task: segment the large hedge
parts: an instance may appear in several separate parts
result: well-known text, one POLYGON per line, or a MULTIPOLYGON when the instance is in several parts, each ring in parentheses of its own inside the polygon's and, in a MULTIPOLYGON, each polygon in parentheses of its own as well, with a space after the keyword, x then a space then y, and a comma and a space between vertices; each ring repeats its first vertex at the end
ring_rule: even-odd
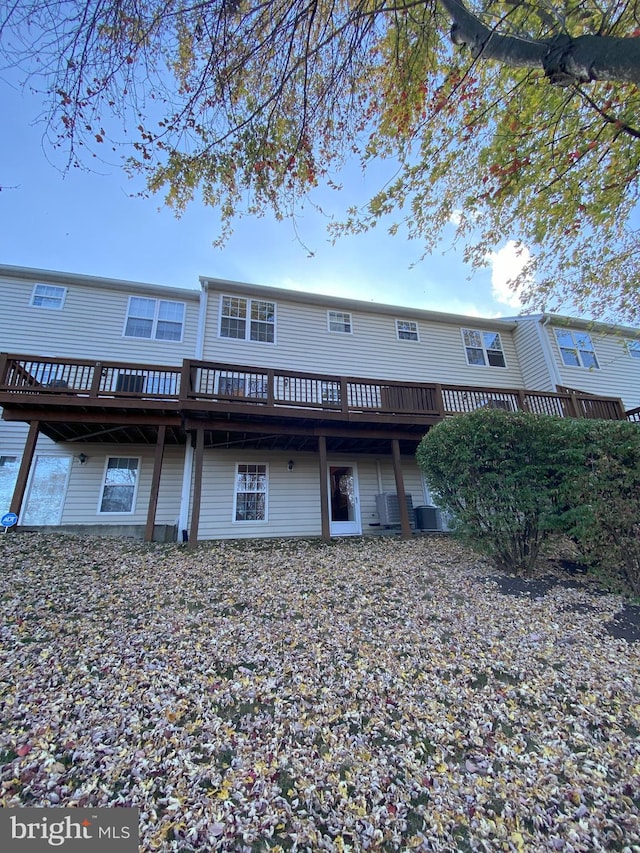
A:
POLYGON ((533 570, 543 542, 552 532, 563 532, 576 539, 586 559, 613 574, 621 572, 630 589, 640 595, 640 428, 625 422, 565 419, 519 412, 509 413, 499 410, 485 409, 447 419, 431 429, 419 446, 416 458, 439 504, 452 515, 454 530, 475 548, 488 555, 500 569, 527 575, 533 570))
POLYGON ((568 426, 567 433, 573 440, 573 446, 580 444, 580 454, 583 459, 582 471, 567 491, 569 506, 562 517, 563 529, 574 538, 582 550, 584 559, 612 580, 621 580, 628 590, 636 596, 640 596, 640 427, 633 423, 602 421, 581 421, 568 426))
POLYGON ((508 413, 501 410, 483 409, 467 415, 459 415, 443 421, 430 430, 419 446, 417 453, 418 462, 439 504, 452 515, 454 532, 490 557, 500 569, 529 574, 534 566, 544 539, 557 524, 559 488, 572 468, 572 461, 556 448, 557 419, 535 417, 525 413, 508 413))

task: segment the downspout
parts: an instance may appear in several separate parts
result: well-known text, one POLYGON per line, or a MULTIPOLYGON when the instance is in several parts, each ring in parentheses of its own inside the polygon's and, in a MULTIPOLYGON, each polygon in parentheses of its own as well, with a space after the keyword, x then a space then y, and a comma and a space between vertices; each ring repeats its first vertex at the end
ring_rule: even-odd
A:
POLYGON ((376 461, 376 471, 378 487, 378 494, 382 494, 384 490, 383 485, 383 481, 381 463, 378 458, 376 461))
POLYGON ((202 280, 201 285, 200 305, 198 325, 195 352, 195 358, 200 360, 203 359, 206 324, 208 305, 208 282, 202 280))
MULTIPOLYGON (((193 470, 194 449, 188 435, 185 447, 181 495, 178 520, 178 541, 183 541, 184 533, 189 527, 189 511, 193 470)), ((203 359, 208 302, 208 282, 201 280, 201 291, 199 305, 199 315, 194 357, 199 360, 203 359)))

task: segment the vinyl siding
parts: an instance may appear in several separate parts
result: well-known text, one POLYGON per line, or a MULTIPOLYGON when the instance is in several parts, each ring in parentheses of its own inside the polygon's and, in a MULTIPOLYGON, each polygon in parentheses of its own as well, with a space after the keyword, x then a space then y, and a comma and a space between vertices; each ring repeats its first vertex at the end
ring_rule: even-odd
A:
POLYGON ((540 333, 546 334, 544 329, 539 329, 539 321, 535 318, 519 321, 517 328, 514 334, 514 338, 519 358, 523 381, 523 385, 526 389, 542 391, 555 391, 556 384, 550 370, 550 366, 547 362, 541 346, 540 333))
POLYGON ((39 283, 37 279, 28 281, 3 277, 0 281, 0 298, 5 312, 12 317, 12 323, 4 325, 0 337, 0 351, 52 356, 178 365, 186 357, 193 357, 195 353, 199 307, 199 292, 186 290, 182 299, 171 291, 169 296, 160 287, 156 292, 137 288, 133 282, 129 289, 115 289, 80 283, 65 285, 62 280, 59 285, 67 288, 66 298, 62 310, 30 306, 34 284, 39 283), (124 337, 123 333, 130 295, 186 302, 183 341, 164 341, 124 337))
MULTIPOLYGON (((0 421, 0 456, 15 457, 18 465, 21 461, 28 432, 28 425, 20 423, 0 421)), ((42 455, 46 454, 63 456, 68 454, 64 453, 49 439, 41 435, 38 440, 35 453, 42 455)), ((13 478, 10 482, 10 492, 6 498, 6 505, 0 505, 0 516, 9 510, 17 473, 17 467, 13 478)))
MULTIPOLYGON (((367 458, 358 464, 358 469, 361 474, 360 492, 362 524, 362 531, 364 535, 374 532, 379 528, 379 518, 376 502, 376 495, 380 493, 397 493, 393 467, 391 459, 367 458)), ((423 479, 414 457, 403 456, 401 460, 405 493, 411 496, 414 508, 425 503, 423 479)))
MULTIPOLYGON (((60 524, 138 524, 145 523, 149 503, 155 448, 147 446, 111 445, 74 442, 57 444, 40 434, 36 447, 34 458, 40 455, 67 457, 72 457, 71 471, 61 520, 60 524), (98 511, 106 458, 111 457, 140 457, 140 472, 134 514, 103 514, 98 511), (87 461, 81 467, 76 458, 81 452, 87 455, 87 461)), ((166 447, 164 455, 156 518, 156 524, 175 524, 179 514, 184 454, 184 447, 166 447)), ((28 431, 27 424, 12 423, 0 423, 0 456, 15 456, 21 460, 28 431)), ((0 508, 0 513, 8 510, 8 506, 0 508)), ((26 496, 28 502, 29 486, 28 482, 26 496)))
MULTIPOLYGON (((81 466, 74 459, 61 524, 145 524, 149 502, 155 449, 146 445, 100 445, 75 443, 71 445, 59 445, 61 453, 73 453, 74 457, 83 451, 88 457, 86 463, 81 466), (99 503, 107 457, 136 457, 140 459, 138 488, 133 513, 99 513, 99 503)), ((182 467, 184 456, 184 447, 166 447, 164 455, 155 524, 175 524, 178 516, 182 482, 182 467)))
MULTIPOLYGON (((281 300, 276 301, 276 341, 272 344, 219 337, 220 300, 225 290, 209 292, 203 359, 207 360, 358 377, 501 387, 521 387, 522 378, 512 333, 508 324, 500 331, 507 368, 471 366, 467 364, 460 328, 484 329, 483 321, 468 317, 458 325, 418 319, 419 341, 397 340, 395 319, 403 319, 402 309, 387 315, 363 311, 352 311, 352 334, 331 332, 327 329, 327 308, 320 303, 316 306, 300 302, 281 300)), ((263 298, 271 299, 267 290, 263 298)), ((412 314, 409 319, 417 321, 412 314)))
MULTIPOLYGON (((589 369, 582 367, 570 367, 563 363, 553 326, 549 325, 545 328, 556 361, 563 385, 578 390, 597 395, 620 397, 626 410, 640 406, 640 359, 632 358, 625 349, 623 337, 613 333, 606 333, 593 330, 589 331, 599 365, 598 369, 589 369)), ((572 330, 570 326, 564 325, 556 328, 572 330)))
MULTIPOLYGON (((21 458, 24 450, 24 446, 27 438, 29 428, 28 424, 17 422, 6 422, 0 420, 0 455, 16 455, 21 458)), ((43 453, 55 453, 59 447, 55 443, 45 436, 41 434, 38 438, 36 452, 43 453)))
MULTIPOLYGON (((297 536, 321 536, 319 469, 317 454, 304 453, 261 453, 249 450, 242 452, 212 450, 205 453, 198 539, 263 538, 297 536), (234 522, 233 517, 235 472, 237 463, 268 464, 267 522, 234 522), (289 471, 287 465, 289 458, 294 460, 294 471, 289 471)), ((341 457, 329 456, 329 464, 353 465, 357 468, 362 529, 364 535, 376 532, 379 520, 376 508, 375 495, 379 493, 378 463, 382 472, 384 491, 396 491, 391 460, 354 454, 341 457)), ((421 475, 413 457, 404 457, 402 461, 406 492, 412 495, 414 506, 424 504, 424 493, 421 475)))

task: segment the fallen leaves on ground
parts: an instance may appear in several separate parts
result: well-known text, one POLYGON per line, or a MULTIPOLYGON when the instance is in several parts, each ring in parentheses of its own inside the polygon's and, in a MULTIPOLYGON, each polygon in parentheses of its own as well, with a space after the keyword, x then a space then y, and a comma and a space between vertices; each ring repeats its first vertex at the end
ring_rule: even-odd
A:
POLYGON ((1 654, 0 663, 0 806, 134 806, 140 809, 140 851, 210 851, 628 851, 640 851, 640 741, 639 644, 612 637, 604 627, 625 605, 620 596, 594 593, 591 585, 552 586, 539 598, 503 595, 488 565, 446 538, 344 540, 325 545, 311 541, 211 542, 192 550, 179 546, 13 532, 0 541, 1 654))

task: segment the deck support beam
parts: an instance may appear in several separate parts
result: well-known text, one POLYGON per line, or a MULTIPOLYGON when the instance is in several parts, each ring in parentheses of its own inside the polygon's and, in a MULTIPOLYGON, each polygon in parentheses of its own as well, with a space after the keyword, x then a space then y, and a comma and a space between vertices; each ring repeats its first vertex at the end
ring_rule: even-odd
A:
POLYGON ((396 438, 391 441, 392 451, 393 466, 400 517, 401 527, 401 537, 404 539, 410 539, 412 534, 407 505, 406 496, 402 471, 399 442, 396 438))
POLYGON ((197 544, 198 537, 201 503, 203 475, 204 451, 204 427, 199 427, 196 431, 196 436, 194 486, 191 523, 189 535, 189 547, 194 549, 197 544))
POLYGON ((29 475, 34 455, 39 434, 39 421, 32 421, 29 426, 29 429, 26 441, 10 506, 9 511, 19 516, 22 507, 29 475))
POLYGON ((159 489, 166 438, 166 426, 162 425, 158 427, 158 432, 154 458, 154 463, 150 493, 150 497, 145 530, 145 541, 152 542, 154 533, 155 522, 158 500, 159 489))
POLYGON ((329 542, 331 538, 330 531, 329 506, 328 477, 326 437, 321 434, 318 438, 319 467, 320 489, 321 515, 321 534, 323 542, 329 542))

